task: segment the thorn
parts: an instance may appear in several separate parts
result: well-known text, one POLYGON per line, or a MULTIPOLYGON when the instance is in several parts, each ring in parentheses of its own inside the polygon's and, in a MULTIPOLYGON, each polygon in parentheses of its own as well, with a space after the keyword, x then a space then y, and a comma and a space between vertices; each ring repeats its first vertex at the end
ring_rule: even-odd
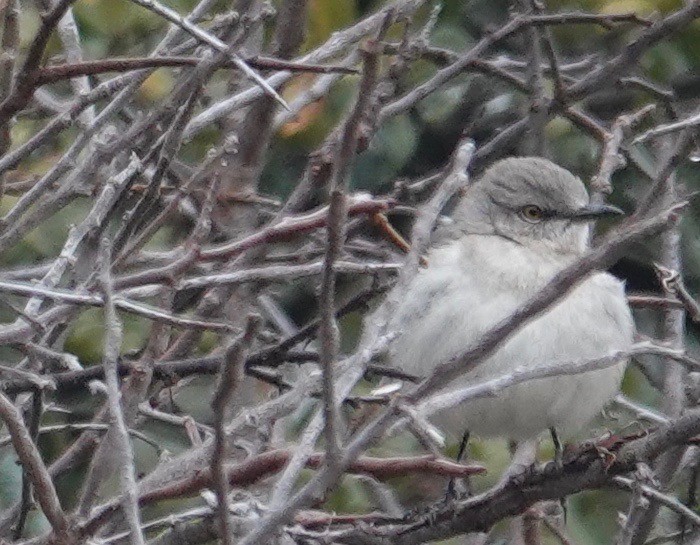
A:
POLYGON ((267 94, 273 98, 288 111, 291 111, 289 105, 269 83, 250 67, 242 58, 235 54, 231 54, 231 57, 234 62, 245 74, 262 88, 267 94))

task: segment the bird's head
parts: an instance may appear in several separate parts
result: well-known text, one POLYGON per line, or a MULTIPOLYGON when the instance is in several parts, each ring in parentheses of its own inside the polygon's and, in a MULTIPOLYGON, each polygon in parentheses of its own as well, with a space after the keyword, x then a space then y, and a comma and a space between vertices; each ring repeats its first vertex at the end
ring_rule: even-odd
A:
POLYGON ((503 159, 490 167, 484 174, 467 192, 455 213, 454 219, 459 229, 465 232, 497 235, 511 240, 515 243, 541 250, 567 254, 584 252, 587 248, 590 222, 602 216, 622 214, 621 209, 605 204, 589 204, 589 196, 581 180, 566 170, 545 159, 532 157, 503 159))

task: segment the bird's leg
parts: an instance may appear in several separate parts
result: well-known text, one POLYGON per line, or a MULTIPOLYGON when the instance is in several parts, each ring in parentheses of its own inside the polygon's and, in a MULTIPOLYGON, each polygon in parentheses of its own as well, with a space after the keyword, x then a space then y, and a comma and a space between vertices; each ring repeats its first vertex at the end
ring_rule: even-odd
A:
MULTIPOLYGON (((550 432, 555 451, 554 457, 554 461, 557 471, 561 471, 563 468, 563 447, 555 427, 550 427, 550 432)), ((559 501, 562 511, 564 524, 566 524, 568 511, 566 497, 561 497, 559 501)))
MULTIPOLYGON (((458 463, 462 461, 467 450, 470 436, 470 433, 467 429, 464 433, 460 442, 457 454, 456 460, 458 463)), ((449 481, 446 493, 447 499, 455 499, 458 495, 456 489, 456 478, 452 477, 449 481)), ((471 495, 471 489, 469 479, 469 477, 465 477, 463 481, 465 485, 465 493, 467 496, 471 495)))
POLYGON ((563 448, 557 432, 553 426, 549 429, 553 443, 555 451, 554 458, 554 462, 557 470, 561 470, 563 467, 563 448))
POLYGON ((518 449, 518 442, 514 440, 510 439, 509 439, 508 443, 508 447, 511 458, 514 457, 518 449))
POLYGON ((456 461, 461 462, 468 446, 470 435, 470 431, 466 430, 463 435, 459 446, 456 461))

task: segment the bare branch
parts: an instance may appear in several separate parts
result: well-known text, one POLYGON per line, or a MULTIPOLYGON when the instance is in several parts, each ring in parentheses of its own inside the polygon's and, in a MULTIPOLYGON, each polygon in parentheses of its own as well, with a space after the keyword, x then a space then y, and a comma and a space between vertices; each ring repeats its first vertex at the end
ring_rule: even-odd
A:
POLYGON ((227 54, 235 65, 249 78, 264 90, 264 92, 273 98, 286 109, 289 109, 287 103, 271 85, 254 71, 250 67, 239 55, 231 51, 229 47, 215 36, 211 35, 192 23, 187 19, 181 16, 176 12, 154 0, 130 0, 133 2, 159 15, 174 24, 177 25, 197 39, 210 46, 221 53, 227 54))
POLYGON ((120 383, 117 367, 123 336, 122 324, 117 315, 110 272, 111 259, 110 242, 106 239, 102 239, 100 250, 100 284, 104 293, 105 305, 105 322, 106 332, 104 361, 105 377, 107 388, 110 415, 116 440, 115 444, 120 451, 118 455, 122 465, 119 471, 122 497, 121 503, 125 512, 130 531, 131 542, 137 545, 144 545, 145 541, 141 528, 141 520, 138 506, 135 462, 121 403, 120 383))
POLYGON ((226 545, 231 545, 233 541, 232 531, 228 505, 228 481, 225 466, 227 455, 225 428, 227 409, 236 391, 243 379, 244 365, 248 349, 254 338, 259 325, 260 318, 256 316, 249 316, 242 337, 236 339, 226 351, 224 361, 212 402, 215 419, 214 425, 215 435, 214 447, 212 451, 211 472, 217 499, 218 514, 221 525, 222 542, 226 545))
POLYGON ((600 165, 596 174, 591 180, 590 184, 592 191, 591 199, 593 202, 600 201, 612 193, 611 177, 616 170, 624 167, 626 163, 620 151, 626 131, 638 124, 642 119, 655 110, 654 104, 646 106, 634 113, 618 117, 613 124, 610 133, 606 135, 605 143, 601 155, 600 165))
POLYGON ((0 416, 7 427, 11 438, 13 447, 30 478, 35 491, 35 496, 56 535, 61 539, 67 539, 72 530, 69 520, 63 510, 51 478, 30 433, 23 420, 20 412, 4 394, 0 393, 0 416))

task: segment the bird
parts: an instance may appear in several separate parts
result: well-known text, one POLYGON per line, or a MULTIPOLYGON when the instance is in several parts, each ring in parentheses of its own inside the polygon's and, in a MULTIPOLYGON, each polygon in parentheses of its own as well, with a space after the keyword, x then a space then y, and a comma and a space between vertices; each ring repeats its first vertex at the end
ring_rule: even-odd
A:
MULTIPOLYGON (((620 209, 605 203, 591 203, 585 185, 578 177, 547 159, 534 157, 512 157, 498 161, 466 189, 449 222, 436 229, 425 257, 427 262, 403 289, 398 305, 387 320, 388 331, 396 332, 388 351, 389 364, 406 372, 425 377, 438 365, 472 348, 481 336, 508 317, 538 293, 558 273, 578 259, 590 248, 591 222, 599 218, 623 213, 620 209)), ((456 389, 490 380, 515 371, 600 358, 631 349, 635 328, 622 281, 603 271, 590 274, 581 283, 543 313, 523 325, 486 359, 454 380, 447 389, 456 389)), ((465 432, 484 438, 502 437, 516 442, 535 438, 549 429, 558 448, 559 436, 570 437, 589 423, 618 392, 627 362, 623 357, 609 367, 580 374, 555 376, 512 385, 493 396, 473 399, 448 408, 428 417, 434 426, 456 439, 465 432)))

